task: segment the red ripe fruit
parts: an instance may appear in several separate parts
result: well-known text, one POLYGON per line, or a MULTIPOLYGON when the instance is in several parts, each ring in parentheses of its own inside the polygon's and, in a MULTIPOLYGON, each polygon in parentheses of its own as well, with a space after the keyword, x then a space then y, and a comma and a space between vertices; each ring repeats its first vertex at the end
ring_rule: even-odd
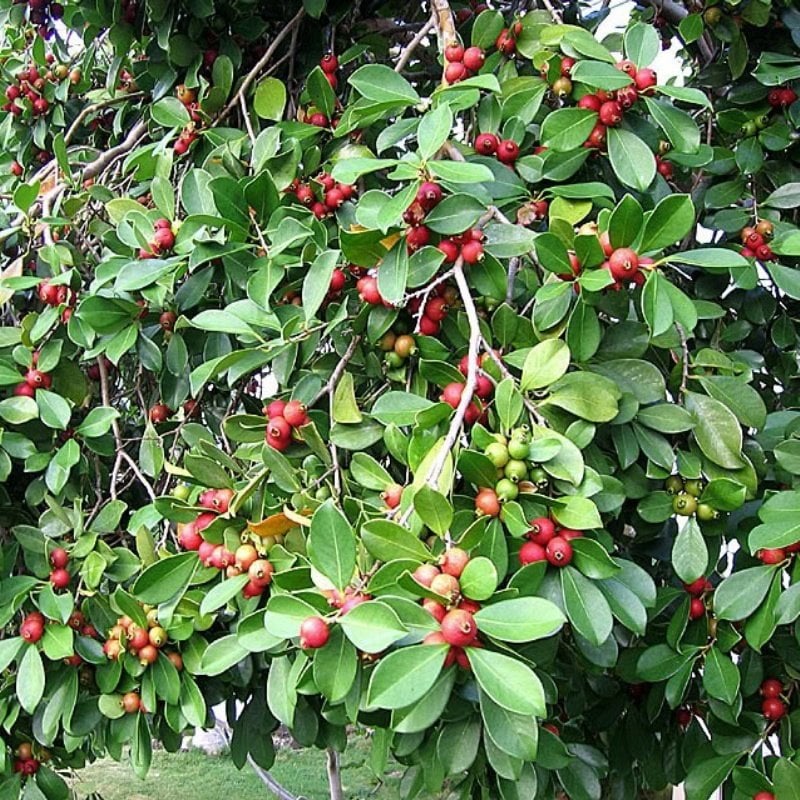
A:
POLYGON ((684 590, 689 594, 695 597, 701 596, 706 591, 706 579, 702 577, 689 584, 683 584, 684 590))
POLYGON ((419 331, 424 335, 429 336, 433 336, 439 333, 441 327, 440 323, 429 318, 423 315, 419 322, 419 331))
POLYGON ((444 74, 445 81, 449 84, 453 84, 462 80, 468 76, 468 71, 462 62, 450 62, 445 69, 444 74))
POLYGON ((599 112, 603 104, 599 97, 595 94, 587 94, 580 98, 580 99, 577 103, 577 108, 586 109, 599 112))
POLYGON ((295 192, 295 196, 297 197, 298 201, 305 205, 310 206, 315 200, 315 196, 312 189, 306 183, 298 186, 295 192))
POLYGON ((482 260, 484 255, 484 251, 482 243, 478 241, 472 240, 465 243, 461 248, 461 256, 464 262, 468 264, 475 264, 482 260))
POLYGON ((463 59, 465 50, 462 44, 454 43, 448 45, 445 49, 444 54, 445 60, 451 63, 461 62, 463 59))
POLYGON ((26 397, 35 398, 35 388, 26 382, 22 382, 15 387, 13 391, 13 395, 19 397, 26 397))
POLYGON ((346 282, 346 275, 343 270, 336 268, 332 274, 329 288, 331 292, 338 292, 342 290, 346 282))
POLYGON ((771 548, 758 550, 757 557, 764 565, 776 565, 786 560, 786 553, 784 549, 780 548, 771 548))
POLYGON ((128 644, 130 648, 137 651, 146 646, 149 642, 149 638, 147 630, 141 628, 138 628, 129 635, 128 644))
POLYGON ((472 72, 478 72, 483 66, 485 59, 484 51, 481 48, 474 46, 465 49, 462 61, 465 67, 472 72))
POLYGON ((343 193, 335 187, 325 193, 324 202, 327 208, 335 210, 339 208, 344 203, 345 199, 343 193))
POLYGON ((446 300, 441 297, 434 297, 425 305, 424 315, 435 321, 440 321, 447 317, 449 308, 446 300))
POLYGON ((648 68, 644 68, 637 71, 634 77, 634 82, 638 91, 644 94, 652 94, 652 91, 648 91, 657 85, 657 76, 655 72, 648 68))
POLYGON ((267 442, 277 449, 283 449, 275 446, 285 442, 284 447, 291 441, 291 427, 284 417, 277 416, 270 419, 267 427, 266 436, 267 442))
POLYGON ((616 63, 615 66, 619 70, 624 72, 633 78, 637 74, 637 70, 636 66, 632 61, 628 60, 623 60, 616 63))
POLYGON ((250 581, 248 581, 242 589, 242 594, 244 598, 249 599, 261 596, 265 590, 265 587, 261 586, 250 581))
POLYGON ((171 409, 164 404, 156 404, 149 409, 149 418, 152 423, 157 424, 165 422, 171 415, 171 409))
POLYGON ((42 638, 44 631, 44 618, 38 612, 34 612, 25 617, 20 627, 20 636, 26 641, 30 643, 36 643, 42 638))
POLYGON ((300 627, 300 646, 304 649, 317 649, 323 647, 327 642, 330 636, 329 627, 326 621, 320 617, 315 616, 305 619, 300 627))
POLYGON ((492 395, 494 390, 494 386, 490 379, 485 375, 477 375, 475 393, 477 397, 484 400, 489 399, 492 395))
POLYGON ((460 250, 458 244, 451 239, 443 239, 438 245, 438 249, 444 254, 446 263, 453 263, 457 260, 460 250))
POLYGON ((68 587, 70 580, 69 572, 66 569, 61 568, 55 569, 50 573, 49 580, 54 589, 64 589, 68 587))
POLYGON ((630 280, 638 269, 639 265, 638 255, 631 248, 618 248, 612 252, 609 258, 609 268, 615 280, 622 281, 630 280))
POLYGON ((407 247, 409 252, 413 252, 428 244, 430 240, 430 230, 421 224, 420 226, 412 227, 408 229, 406 237, 407 247))
POLYGON ((509 31, 510 30, 504 28, 498 36, 495 42, 496 48, 505 55, 512 55, 516 49, 516 43, 514 37, 509 31))
POLYGON ((430 181, 426 181, 421 184, 418 190, 416 197, 416 201, 427 211, 435 207, 442 199, 443 195, 441 187, 435 183, 430 181))
POLYGON ((251 582, 263 588, 270 584, 274 570, 274 568, 269 560, 258 558, 250 563, 247 568, 248 572, 248 576, 251 582))
POLYGON ((600 122, 604 125, 611 127, 618 125, 622 121, 623 113, 621 105, 615 101, 608 101, 602 104, 599 113, 600 122))
POLYGON ((767 96, 767 100, 770 106, 774 108, 781 107, 782 103, 782 96, 783 90, 780 88, 775 88, 770 90, 767 96))
POLYGON ((768 678, 763 681, 759 690, 763 698, 779 698, 784 691, 784 687, 781 681, 773 678, 768 678))
POLYGON ((451 382, 445 386, 440 397, 441 401, 449 405, 453 408, 457 408, 461 400, 464 384, 456 382, 451 382))
POLYGON ((330 74, 334 73, 338 70, 339 66, 338 58, 332 53, 328 53, 322 57, 319 64, 324 73, 330 74))
POLYGON ((768 244, 763 244, 756 249, 756 255, 759 260, 764 261, 768 261, 774 259, 774 254, 771 248, 768 244))
POLYGON ((771 792, 765 790, 759 792, 753 796, 753 800, 776 800, 775 795, 771 792))
POLYGON ((779 698, 767 698, 762 703, 762 712, 765 718, 770 721, 778 721, 786 715, 787 711, 786 705, 779 698))
POLYGON ((325 114, 321 112, 317 112, 309 116, 308 121, 311 125, 323 128, 329 127, 330 123, 329 118, 325 114))
POLYGON ((217 546, 211 542, 202 541, 197 551, 199 560, 207 567, 211 566, 213 557, 217 546))
POLYGON ((524 566, 528 564, 544 561, 548 558, 544 547, 532 541, 529 541, 524 543, 520 549, 518 556, 521 565, 524 566))
POLYGON ((329 207, 325 203, 321 202, 314 202, 310 209, 314 215, 318 219, 324 219, 328 215, 329 211, 329 207))
POLYGON ((183 549, 190 551, 197 551, 203 542, 202 538, 196 530, 194 523, 189 522, 178 526, 178 542, 183 549))
POLYGON ((750 249, 756 250, 765 243, 763 237, 757 231, 752 231, 746 238, 745 243, 750 249))
POLYGON ((554 521, 546 517, 539 517, 530 521, 530 528, 527 534, 529 540, 544 547, 554 538, 556 534, 554 521))
POLYGON ((265 408, 265 414, 269 419, 280 416, 282 417, 286 406, 286 402, 279 399, 275 399, 265 408))
POLYGON ((170 250, 174 247, 175 241, 175 236, 170 228, 158 228, 155 232, 150 246, 158 250, 170 250))
POLYGON ((674 174, 674 169, 671 163, 667 161, 657 158, 657 170, 659 174, 667 180, 671 180, 674 174))
POLYGON ((689 609, 689 620, 696 620, 705 616, 706 610, 705 604, 701 598, 697 597, 692 597, 689 609))
POLYGON ((517 159, 519 155, 519 145, 513 139, 505 139, 498 144, 497 153, 496 152, 497 158, 501 163, 508 164, 513 164, 517 159))
POLYGON ((441 623, 441 632, 446 642, 452 646, 459 647, 466 647, 470 645, 475 641, 478 632, 476 623, 472 615, 467 611, 460 609, 454 609, 446 614, 441 623))
POLYGON ((556 536, 547 543, 546 550, 546 556, 549 563, 554 566, 561 567, 565 567, 571 562, 573 554, 572 547, 568 541, 560 536, 556 536))
POLYGON ((496 134, 490 133, 481 133, 476 137, 474 145, 476 152, 486 156, 494 155, 496 152, 500 142, 499 138, 496 134))
POLYGON ((787 107, 793 104, 797 99, 797 94, 792 88, 786 87, 781 90, 780 103, 780 107, 787 107))
POLYGON ((468 553, 462 549, 457 547, 453 547, 446 551, 440 559, 440 566, 443 573, 459 578, 470 560, 468 553))
POLYGON ((43 281, 37 288, 37 293, 40 300, 47 305, 56 305, 58 302, 58 286, 51 285, 48 281, 43 281))
POLYGON ((427 611, 435 618, 437 622, 441 623, 447 613, 446 609, 443 605, 432 599, 428 598, 423 600, 422 607, 427 611))
POLYGON ((283 417, 290 426, 294 428, 307 424, 308 419, 306 406, 301 401, 293 400, 287 403, 285 407, 283 417))
POLYGON ((633 86, 626 86, 616 92, 616 100, 624 111, 630 109, 638 101, 638 90, 633 86))
POLYGON ((501 508, 498 497, 494 489, 488 488, 481 488, 475 498, 475 505, 476 511, 479 515, 495 517, 499 515, 501 508))
POLYGON ((477 401, 472 401, 467 407, 464 416, 465 425, 473 425, 480 419, 484 412, 482 405, 477 401))
POLYGON ((173 332, 175 324, 177 320, 177 316, 175 312, 169 311, 164 311, 159 317, 159 323, 161 328, 166 332, 173 332))
POLYGON ((561 76, 567 78, 571 77, 571 71, 577 61, 573 58, 566 56, 561 58, 560 65, 560 72, 561 76))
POLYGON ((41 115, 46 114, 49 109, 49 103, 46 98, 42 97, 37 97, 33 102, 33 113, 37 115, 41 115))
POLYGON ((21 177, 24 173, 24 169, 20 163, 16 161, 13 161, 10 167, 10 171, 13 176, 17 177, 21 177))
POLYGON ((391 509, 396 508, 401 503, 403 488, 400 484, 391 484, 382 492, 381 496, 386 506, 391 509))
POLYGON ((606 139, 606 126, 600 123, 598 123, 591 131, 585 143, 588 147, 600 149, 605 145, 606 139))
POLYGON ((411 575, 417 582, 426 587, 430 588, 433 579, 440 574, 440 570, 434 564, 420 564, 411 575))
POLYGON ((49 374, 36 369, 29 369, 25 374, 24 379, 27 384, 33 388, 40 388, 49 389, 52 384, 52 379, 49 374))
POLYGON ((67 567, 69 560, 69 556, 66 550, 59 547, 52 550, 49 557, 50 562, 53 567, 63 569, 67 567))
POLYGON ((231 501, 234 495, 233 489, 219 489, 213 491, 211 502, 211 507, 218 513, 223 514, 228 512, 231 501))
POLYGON ((211 512, 203 512, 194 520, 194 525, 197 532, 201 532, 211 525, 217 518, 215 514, 211 512))
POLYGON ((370 276, 366 276, 358 280, 356 285, 360 298, 365 302, 371 305, 379 305, 384 301, 378 289, 377 278, 370 276))

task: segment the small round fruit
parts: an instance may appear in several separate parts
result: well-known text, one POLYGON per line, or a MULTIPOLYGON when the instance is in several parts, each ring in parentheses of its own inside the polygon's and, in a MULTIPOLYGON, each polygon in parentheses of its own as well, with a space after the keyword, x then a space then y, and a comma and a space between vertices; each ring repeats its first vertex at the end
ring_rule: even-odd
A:
POLYGON ((181 654, 177 652, 173 651, 166 654, 169 660, 178 671, 181 671, 183 668, 183 660, 181 654))
POLYGON ((719 512, 711 506, 705 503, 699 503, 696 512, 697 519, 702 522, 707 522, 715 520, 719 517, 719 512))
POLYGON ((444 553, 439 562, 442 573, 459 578, 466 567, 470 560, 469 554, 461 548, 456 547, 452 547, 444 553))
POLYGON ((780 680, 773 678, 768 678, 763 681, 758 692, 765 698, 779 698, 784 690, 784 685, 780 680))
POLYGON ((416 342, 413 336, 406 334, 396 337, 393 348, 395 353, 404 359, 414 355, 417 351, 416 342))
POLYGON ((520 151, 518 143, 512 139, 503 139, 498 145, 496 154, 497 158, 501 163, 508 164, 513 164, 519 156, 520 151))
POLYGON ((70 582, 70 576, 68 570, 61 568, 57 568, 50 573, 49 580, 54 589, 64 589, 68 587, 70 582))
POLYGON ((381 497, 388 508, 396 508, 402 500, 403 486, 396 484, 391 484, 382 492, 381 497))
POLYGON ((318 649, 324 646, 328 642, 330 634, 328 623, 322 618, 317 616, 307 618, 303 621, 300 627, 300 645, 302 649, 318 649))
POLYGON ((528 440, 516 437, 512 437, 508 444, 508 451, 511 458, 521 460, 527 459, 529 454, 530 446, 528 440))
POLYGON ((673 496, 672 506, 674 513, 683 516, 690 516, 695 513, 697 506, 697 501, 695 497, 687 493, 683 492, 673 496))
POLYGON ((465 51, 464 47, 458 43, 452 43, 447 45, 444 52, 445 60, 451 63, 463 61, 465 51))
POLYGON ((69 560, 69 556, 66 550, 59 547, 52 550, 49 557, 50 562, 53 567, 59 569, 63 569, 67 567, 69 560))
POLYGON ((264 587, 270 584, 274 570, 272 563, 268 560, 259 558, 251 562, 248 568, 248 576, 251 582, 261 587, 264 587))
POLYGON ((770 721, 778 721, 786 715, 787 711, 786 705, 779 698, 766 698, 762 703, 761 709, 765 718, 770 721))
POLYGON ((167 640, 167 631, 162 627, 156 626, 149 629, 149 641, 154 647, 159 648, 165 644, 167 640))
POLYGON ((554 566, 559 567, 565 567, 571 562, 573 555, 573 550, 571 544, 565 539, 557 535, 547 543, 546 550, 546 556, 549 563, 554 566))
POLYGON ((411 575, 417 582, 426 587, 430 588, 432 581, 440 574, 440 570, 434 564, 420 564, 411 575))
POLYGON ((286 404, 283 416, 287 423, 293 428, 300 427, 308 423, 307 408, 303 403, 297 400, 291 400, 286 404))
POLYGON ((757 556, 762 563, 766 565, 776 565, 781 563, 786 560, 786 551, 782 548, 766 548, 758 551, 757 556))
POLYGON ((572 81, 566 77, 559 77, 552 85, 552 90, 555 95, 560 98, 566 98, 572 93, 573 87, 572 81))
POLYGON ((472 72, 478 72, 483 66, 485 59, 484 51, 481 48, 474 46, 465 49, 462 62, 467 69, 472 72))
POLYGON ((530 528, 527 534, 528 539, 544 547, 555 537, 556 533, 555 525, 553 521, 547 517, 541 517, 533 519, 529 522, 530 528))
POLYGON ((144 629, 138 627, 129 632, 127 643, 130 650, 138 651, 150 643, 148 632, 144 629))
POLYGON ((684 491, 684 480, 678 475, 670 475, 665 482, 664 487, 668 494, 674 495, 684 491))
POLYGON ((486 448, 484 452, 486 456, 490 459, 494 466, 500 469, 504 468, 510 459, 509 451, 507 446, 499 442, 491 442, 486 448))
POLYGON ((502 478, 495 486, 495 492, 498 499, 501 503, 511 502, 517 498, 519 494, 519 488, 517 484, 507 478, 502 478))
POLYGON ((689 615, 689 619, 694 621, 703 617, 706 613, 706 606, 702 599, 698 597, 693 597, 690 602, 689 615))
POLYGON ((440 624, 447 612, 445 606, 430 598, 425 598, 421 606, 432 615, 440 624))
POLYGON ((706 590, 706 586, 707 580, 703 577, 701 577, 689 584, 684 583, 683 586, 684 590, 689 594, 695 597, 701 596, 706 590))
POLYGON ((150 420, 154 424, 160 424, 165 422, 168 420, 172 413, 170 408, 164 404, 156 404, 150 408, 148 415, 150 420))
POLYGON ((617 248, 612 253, 608 260, 610 271, 615 280, 622 281, 630 280, 632 276, 636 273, 639 267, 639 261, 638 254, 630 248, 617 248))
POLYGON ((139 662, 144 666, 152 665, 158 659, 158 650, 154 645, 149 644, 139 650, 138 657, 139 662))
POLYGON ((475 498, 475 502, 476 514, 484 516, 498 516, 501 509, 500 503, 497 495, 494 489, 488 488, 481 488, 475 498))
POLYGON ((522 566, 547 560, 547 555, 545 547, 533 541, 528 541, 523 544, 518 555, 520 563, 522 566))
POLYGON ((611 127, 618 125, 622 121, 623 115, 623 110, 620 104, 615 101, 608 101, 602 104, 599 113, 600 122, 604 125, 611 127))
POLYGON ((460 609, 454 609, 446 614, 441 623, 441 632, 446 642, 452 646, 459 647, 466 647, 470 645, 475 641, 478 632, 476 623, 472 615, 467 611, 460 609))
POLYGON ((699 497, 702 493, 705 485, 701 479, 691 479, 686 481, 685 480, 684 488, 687 493, 695 497, 699 497))
POLYGON ((121 703, 122 707, 126 713, 135 713, 139 711, 141 704, 139 695, 135 692, 128 692, 122 696, 121 703))
POLYGON ((429 588, 434 592, 444 597, 451 597, 459 593, 460 589, 460 585, 457 579, 451 575, 441 573, 433 578, 429 588))
POLYGON ((474 145, 475 150, 480 154, 486 156, 494 155, 497 151, 500 141, 497 135, 490 133, 482 133, 476 137, 474 145))
POLYGON ((465 264, 475 264, 483 260, 484 254, 483 244, 478 241, 472 240, 465 243, 461 249, 461 256, 465 264))
POLYGON ((512 460, 504 467, 504 477, 515 483, 517 483, 528 478, 528 471, 526 463, 520 460, 512 460))
MULTIPOLYGON (((753 796, 753 800, 776 800, 775 795, 771 792, 764 790, 759 792, 753 796)), ((708 11, 713 10, 712 8, 708 11)))
POLYGON ((339 66, 338 58, 332 53, 328 53, 323 56, 319 63, 322 70, 327 74, 333 74, 338 70, 339 66))
POLYGON ((461 61, 449 63, 445 69, 444 75, 445 81, 449 84, 454 84, 466 78, 468 74, 468 70, 461 61))

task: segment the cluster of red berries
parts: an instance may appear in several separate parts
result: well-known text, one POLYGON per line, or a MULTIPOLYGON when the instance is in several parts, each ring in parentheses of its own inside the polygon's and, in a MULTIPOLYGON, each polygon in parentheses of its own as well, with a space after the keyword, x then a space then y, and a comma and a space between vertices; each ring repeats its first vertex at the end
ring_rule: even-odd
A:
MULTIPOLYGON (((70 70, 64 63, 53 66, 55 58, 52 54, 46 54, 47 67, 43 72, 34 64, 28 65, 16 73, 14 82, 9 85, 5 91, 6 102, 1 109, 17 117, 24 113, 25 105, 17 105, 17 101, 27 100, 33 116, 42 116, 50 110, 50 103, 43 94, 48 83, 59 83, 68 78, 73 85, 81 81, 81 72, 77 69, 70 70)), ((12 166, 12 172, 16 173, 12 166)))
MULTIPOLYGON (((598 121, 584 143, 584 148, 601 149, 605 146, 607 127, 617 127, 621 122, 625 112, 634 106, 640 95, 652 94, 657 83, 657 74, 649 68, 637 69, 633 62, 626 60, 617 63, 616 67, 630 76, 633 84, 614 91, 599 90, 592 94, 583 95, 577 103, 577 107, 597 112, 598 121)), ((570 58, 569 70, 575 64, 570 58)), ((573 86, 569 81, 569 92, 573 86)))
MULTIPOLYGON (((546 218, 549 210, 549 202, 541 197, 537 199, 532 199, 519 207, 517 214, 517 223, 523 225, 527 226, 533 223, 546 218)), ((535 153, 539 153, 547 149, 543 147, 536 147, 535 153)))
POLYGON ((421 601, 422 607, 431 614, 440 625, 440 629, 425 636, 422 644, 431 645, 446 644, 450 646, 445 661, 446 667, 456 663, 465 670, 470 670, 469 660, 464 648, 483 646, 478 639, 478 630, 473 616, 480 608, 479 603, 462 597, 459 579, 470 560, 468 553, 461 548, 452 547, 441 556, 438 566, 431 564, 421 564, 412 575, 417 582, 446 599, 444 604, 432 598, 426 598, 421 601))
POLYGON ((645 281, 645 275, 641 268, 651 266, 654 262, 650 257, 641 257, 632 249, 627 247, 621 248, 613 248, 608 233, 604 232, 600 236, 600 243, 607 260, 601 264, 601 268, 608 270, 614 280, 614 284, 610 288, 620 290, 627 284, 637 286, 643 285, 645 281))
POLYGON ((19 745, 16 751, 16 756, 13 762, 13 771, 24 776, 32 776, 37 773, 41 765, 40 760, 34 757, 31 743, 26 742, 19 745))
POLYGON ((773 224, 767 220, 761 220, 754 226, 747 226, 741 230, 740 235, 743 246, 741 252, 743 256, 764 261, 774 260, 774 254, 768 242, 773 236, 773 224))
POLYGON ((449 84, 460 82, 476 73, 483 67, 485 60, 485 53, 481 48, 474 46, 465 49, 460 43, 451 43, 445 49, 444 55, 447 63, 444 73, 444 79, 449 84))
POLYGON ((195 90, 188 87, 184 84, 181 84, 176 87, 176 95, 178 99, 186 108, 190 115, 191 121, 181 132, 174 145, 174 151, 177 156, 185 154, 189 149, 191 144, 199 137, 195 126, 202 123, 202 118, 196 92, 195 90))
POLYGON ((53 588, 57 590, 62 590, 68 588, 70 581, 70 574, 68 570, 69 558, 67 551, 63 548, 57 547, 50 552, 49 560, 52 567, 49 577, 49 580, 53 588))
POLYGON ((52 379, 51 375, 36 368, 39 355, 38 351, 33 351, 31 355, 32 359, 32 365, 25 373, 22 382, 16 385, 13 392, 14 396, 34 398, 36 389, 50 389, 52 383, 52 379))
POLYGON ((714 590, 713 584, 708 579, 701 577, 689 584, 683 584, 683 588, 691 597, 689 611, 689 619, 694 621, 705 616, 706 612, 706 604, 703 597, 714 590))
MULTIPOLYGON (((147 627, 142 627, 137 624, 127 615, 121 616, 110 630, 102 649, 109 660, 118 661, 126 651, 144 666, 152 665, 158 658, 160 650, 167 644, 168 638, 167 632, 158 622, 157 608, 145 606, 147 627)), ((181 655, 176 652, 164 653, 178 670, 183 666, 181 655)), ((138 710, 139 706, 131 710, 138 710)))
POLYGON ((453 263, 460 257, 465 264, 473 265, 483 260, 484 256, 484 248, 483 243, 485 236, 482 230, 475 228, 466 231, 459 235, 446 238, 439 242, 438 249, 444 253, 446 263, 453 263))
POLYGON ((798 96, 794 89, 788 86, 776 87, 770 90, 767 96, 767 101, 772 108, 786 108, 796 102, 798 96))
POLYGON ((506 165, 511 165, 518 159, 520 152, 519 144, 514 140, 509 138, 501 140, 495 133, 480 133, 475 139, 474 146, 475 151, 481 155, 488 156, 495 156, 497 160, 506 165))
POLYGON ((583 536, 580 531, 559 527, 548 517, 540 517, 530 521, 530 528, 526 535, 528 541, 523 544, 519 552, 519 561, 522 566, 533 563, 544 561, 555 567, 563 568, 572 562, 573 554, 572 541, 583 536))
POLYGON ((522 24, 519 20, 512 24, 510 28, 503 28, 495 40, 495 46, 501 54, 508 56, 513 56, 516 52, 517 39, 522 31, 522 24))
POLYGON ((268 444, 276 450, 283 451, 292 443, 292 431, 309 423, 306 406, 298 400, 285 401, 278 399, 273 401, 263 410, 268 419, 265 437, 268 444))
POLYGON ((336 74, 339 69, 339 61, 335 54, 329 52, 322 57, 319 63, 319 65, 327 80, 331 87, 335 90, 338 84, 338 80, 336 74))
POLYGON ((788 713, 788 707, 782 698, 785 688, 783 684, 780 680, 773 678, 768 678, 763 681, 760 687, 759 691, 763 699, 761 706, 762 714, 768 721, 773 722, 780 720, 788 713))
MULTIPOLYGON (((452 300, 450 289, 441 283, 436 289, 434 296, 427 298, 423 307, 423 298, 415 297, 410 300, 407 306, 408 311, 419 316, 417 326, 420 333, 427 336, 435 336, 440 332, 442 322, 448 317, 452 300)), ((395 347, 395 351, 399 350, 401 355, 405 353, 407 341, 404 337, 399 337, 400 343, 395 347)))
MULTIPOLYGON (((487 411, 482 401, 490 399, 495 387, 485 375, 479 375, 474 392, 475 397, 470 402, 466 409, 464 420, 465 424, 472 425, 481 420, 485 420, 487 411)), ((440 400, 455 409, 459 406, 466 384, 455 381, 445 385, 440 396, 440 400)))
POLYGON ((465 23, 471 19, 489 8, 487 4, 478 0, 470 0, 469 7, 460 8, 455 12, 457 23, 461 24, 465 23))
POLYGON ((337 183, 329 173, 322 172, 309 183, 304 183, 295 178, 286 189, 286 193, 293 193, 300 203, 310 208, 316 218, 322 219, 337 211, 344 203, 352 198, 356 190, 353 185, 337 183))
POLYGON ((140 248, 139 255, 139 259, 149 259, 156 258, 160 255, 171 251, 175 244, 175 235, 171 221, 165 218, 158 218, 154 224, 154 232, 153 237, 148 244, 148 248, 140 248))

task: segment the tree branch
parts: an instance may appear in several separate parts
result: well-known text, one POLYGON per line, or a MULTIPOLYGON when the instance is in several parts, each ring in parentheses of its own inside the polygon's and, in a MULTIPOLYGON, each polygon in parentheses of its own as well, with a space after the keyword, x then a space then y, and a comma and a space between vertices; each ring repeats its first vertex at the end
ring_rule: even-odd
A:
POLYGON ((281 30, 274 38, 264 54, 247 74, 239 88, 233 97, 212 123, 212 127, 216 127, 240 102, 240 98, 244 98, 249 88, 269 62, 279 46, 286 37, 302 20, 306 12, 302 7, 297 13, 281 30))
POLYGON ((82 173, 82 180, 86 180, 97 176, 120 156, 124 155, 134 148, 138 143, 147 133, 147 124, 143 121, 138 121, 131 129, 123 141, 119 144, 100 154, 96 159, 85 166, 82 173))
POLYGON ((399 73, 404 69, 411 57, 414 51, 435 24, 435 16, 431 17, 418 32, 402 51, 394 70, 399 73))
POLYGON ((359 335, 352 339, 347 349, 332 373, 328 381, 325 385, 317 394, 307 406, 313 407, 319 400, 327 394, 332 395, 348 363, 353 356, 357 347, 361 340, 361 336, 359 335))
POLYGON ((327 756, 326 763, 330 794, 330 800, 344 800, 344 795, 341 781, 340 762, 339 753, 330 747, 327 750, 327 756))
POLYGON ((145 96, 145 92, 135 92, 111 98, 91 104, 82 109, 80 113, 73 122, 64 137, 65 145, 69 144, 72 138, 78 130, 85 119, 95 112, 124 101, 141 98, 145 96))

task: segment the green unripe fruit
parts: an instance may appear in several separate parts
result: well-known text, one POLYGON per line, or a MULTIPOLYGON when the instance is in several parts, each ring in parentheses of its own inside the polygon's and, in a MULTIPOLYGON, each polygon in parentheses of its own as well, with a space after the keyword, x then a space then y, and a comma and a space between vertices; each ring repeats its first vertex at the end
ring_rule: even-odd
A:
POLYGON ((498 433, 493 433, 492 436, 493 440, 505 446, 509 443, 507 437, 502 434, 498 433))
POLYGON ((486 447, 485 454, 496 468, 501 469, 509 463, 510 455, 507 447, 499 442, 493 442, 486 447))
POLYGON ((704 503, 698 503, 696 511, 697 520, 704 522, 709 522, 719 518, 719 512, 708 504, 704 503))
POLYGON ((527 441, 519 438, 513 438, 513 436, 508 445, 508 453, 512 459, 521 460, 528 458, 529 450, 529 445, 527 441))
POLYGON ((504 472, 505 477, 517 484, 520 480, 525 480, 528 476, 528 471, 526 463, 524 461, 515 459, 508 462, 505 467, 504 472))
POLYGON ((742 125, 742 133, 744 137, 749 137, 753 136, 757 133, 757 129, 755 121, 749 121, 742 125))
POLYGON ((546 486, 549 481, 549 477, 546 471, 541 467, 537 466, 529 470, 528 479, 538 486, 546 486))
POLYGON ((503 478, 495 485, 495 492, 501 503, 512 501, 516 499, 519 493, 519 490, 517 484, 507 478, 503 478))
POLYGON ((171 492, 172 496, 178 499, 183 500, 188 500, 191 492, 189 485, 182 483, 175 486, 171 492))
POLYGON ((684 491, 684 483, 680 476, 676 475, 671 475, 666 480, 664 486, 665 490, 670 494, 674 495, 684 491))
POLYGON ((766 127, 769 123, 769 115, 761 115, 755 118, 754 122, 758 130, 760 130, 766 127))
POLYGON ((700 479, 685 480, 684 489, 685 487, 685 492, 695 497, 699 497, 702 493, 704 488, 704 482, 700 479))
POLYGON ((404 359, 394 351, 386 352, 385 358, 385 362, 390 369, 395 369, 399 368, 403 365, 404 359))
POLYGON ((673 499, 672 506, 675 513, 682 516, 690 516, 694 514, 697 508, 697 501, 695 497, 686 493, 679 493, 673 499))

